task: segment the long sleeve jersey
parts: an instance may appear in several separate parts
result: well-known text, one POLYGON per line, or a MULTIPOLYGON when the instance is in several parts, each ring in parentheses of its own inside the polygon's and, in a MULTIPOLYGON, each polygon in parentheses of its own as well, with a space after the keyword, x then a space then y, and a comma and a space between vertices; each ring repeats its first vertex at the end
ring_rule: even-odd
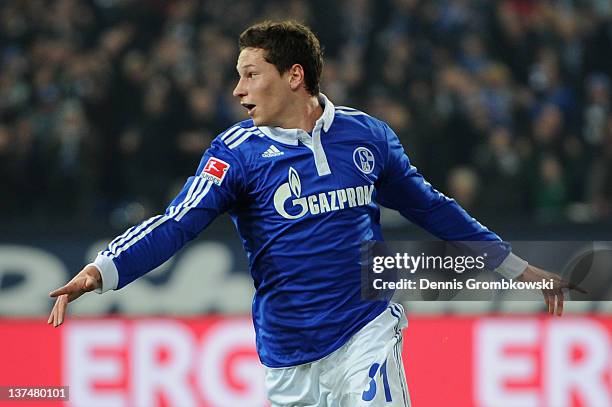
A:
MULTIPOLYGON (((252 120, 242 121, 220 134, 204 154, 199 167, 164 213, 130 229, 110 243, 94 262, 102 272, 103 284, 102 291, 121 288, 164 262, 222 213, 228 212, 240 234, 256 289, 252 307, 258 354, 263 364, 270 367, 294 366, 322 358, 340 347, 354 334, 383 311, 388 304, 384 301, 366 301, 361 298, 361 243, 382 240, 379 205, 398 210, 402 215, 441 239, 459 241, 489 241, 499 247, 498 256, 489 259, 491 268, 502 265, 509 277, 519 275, 527 264, 511 254, 509 245, 466 213, 456 202, 434 189, 411 164, 397 136, 387 124, 355 109, 335 106, 322 94, 318 97, 324 109, 311 134, 302 130, 255 126, 252 120)), ((206 284, 204 266, 202 281, 193 284, 206 284)))

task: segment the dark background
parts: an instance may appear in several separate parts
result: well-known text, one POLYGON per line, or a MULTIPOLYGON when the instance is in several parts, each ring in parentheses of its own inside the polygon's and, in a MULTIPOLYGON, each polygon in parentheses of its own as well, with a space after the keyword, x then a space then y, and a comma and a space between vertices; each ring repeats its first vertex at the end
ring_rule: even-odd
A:
MULTIPOLYGON (((250 24, 263 19, 291 17, 311 25, 324 45, 326 59, 323 90, 335 104, 356 107, 389 122, 399 135, 413 164, 440 190, 455 198, 484 224, 516 237, 577 239, 609 228, 612 217, 612 118, 610 111, 612 28, 608 1, 419 1, 415 0, 357 1, 265 1, 5 0, 0 3, 0 220, 8 238, 24 230, 92 231, 111 235, 163 209, 194 169, 212 138, 245 115, 230 93, 236 82, 237 35, 250 24)), ((402 224, 386 217, 386 227, 402 224)))

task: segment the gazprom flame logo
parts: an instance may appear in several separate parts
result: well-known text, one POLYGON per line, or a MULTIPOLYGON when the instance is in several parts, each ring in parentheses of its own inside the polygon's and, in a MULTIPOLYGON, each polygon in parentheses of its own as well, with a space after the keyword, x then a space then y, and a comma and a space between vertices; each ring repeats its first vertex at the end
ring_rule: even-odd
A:
POLYGON ((296 170, 292 167, 290 167, 289 172, 289 178, 288 176, 290 189, 292 193, 295 197, 299 198, 301 193, 301 182, 298 174, 296 170))
POLYGON ((274 196, 274 204, 275 208, 280 215, 287 219, 297 219, 303 217, 308 210, 306 198, 301 198, 301 182, 297 172, 293 167, 289 167, 288 182, 281 185, 277 190, 274 196), (297 206, 301 208, 298 214, 294 215, 289 214, 285 209, 285 202, 292 197, 295 197, 292 201, 293 207, 297 206))
POLYGON ((328 212, 369 205, 372 201, 372 196, 374 189, 374 185, 366 185, 346 188, 318 193, 303 197, 301 195, 302 189, 300 177, 296 170, 290 166, 288 173, 288 181, 280 185, 274 195, 274 205, 276 210, 283 218, 293 220, 301 218, 307 214, 316 215, 328 212), (291 207, 285 208, 289 206, 287 201, 291 202, 291 207))

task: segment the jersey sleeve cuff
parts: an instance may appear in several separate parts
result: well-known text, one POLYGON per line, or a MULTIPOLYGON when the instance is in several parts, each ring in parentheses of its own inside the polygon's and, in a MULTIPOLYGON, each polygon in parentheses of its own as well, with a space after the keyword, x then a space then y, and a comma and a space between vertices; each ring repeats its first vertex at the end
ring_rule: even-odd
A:
POLYGON ((101 294, 107 291, 116 289, 118 284, 118 271, 113 261, 109 257, 99 254, 91 265, 97 267, 101 274, 102 280, 102 286, 94 291, 101 294))
POLYGON ((504 277, 508 279, 514 279, 521 275, 524 272, 528 265, 528 262, 511 252, 504 260, 494 271, 500 274, 504 277))

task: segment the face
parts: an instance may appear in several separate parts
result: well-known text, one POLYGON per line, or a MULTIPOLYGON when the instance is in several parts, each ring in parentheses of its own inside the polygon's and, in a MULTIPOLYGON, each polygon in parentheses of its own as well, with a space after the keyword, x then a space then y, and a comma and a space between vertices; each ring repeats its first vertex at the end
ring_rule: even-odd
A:
POLYGON ((233 92, 234 96, 239 98, 242 106, 246 108, 249 115, 257 126, 281 126, 291 92, 288 74, 280 74, 274 65, 265 60, 265 50, 256 48, 244 48, 238 57, 237 68, 240 78, 238 83, 233 92))

